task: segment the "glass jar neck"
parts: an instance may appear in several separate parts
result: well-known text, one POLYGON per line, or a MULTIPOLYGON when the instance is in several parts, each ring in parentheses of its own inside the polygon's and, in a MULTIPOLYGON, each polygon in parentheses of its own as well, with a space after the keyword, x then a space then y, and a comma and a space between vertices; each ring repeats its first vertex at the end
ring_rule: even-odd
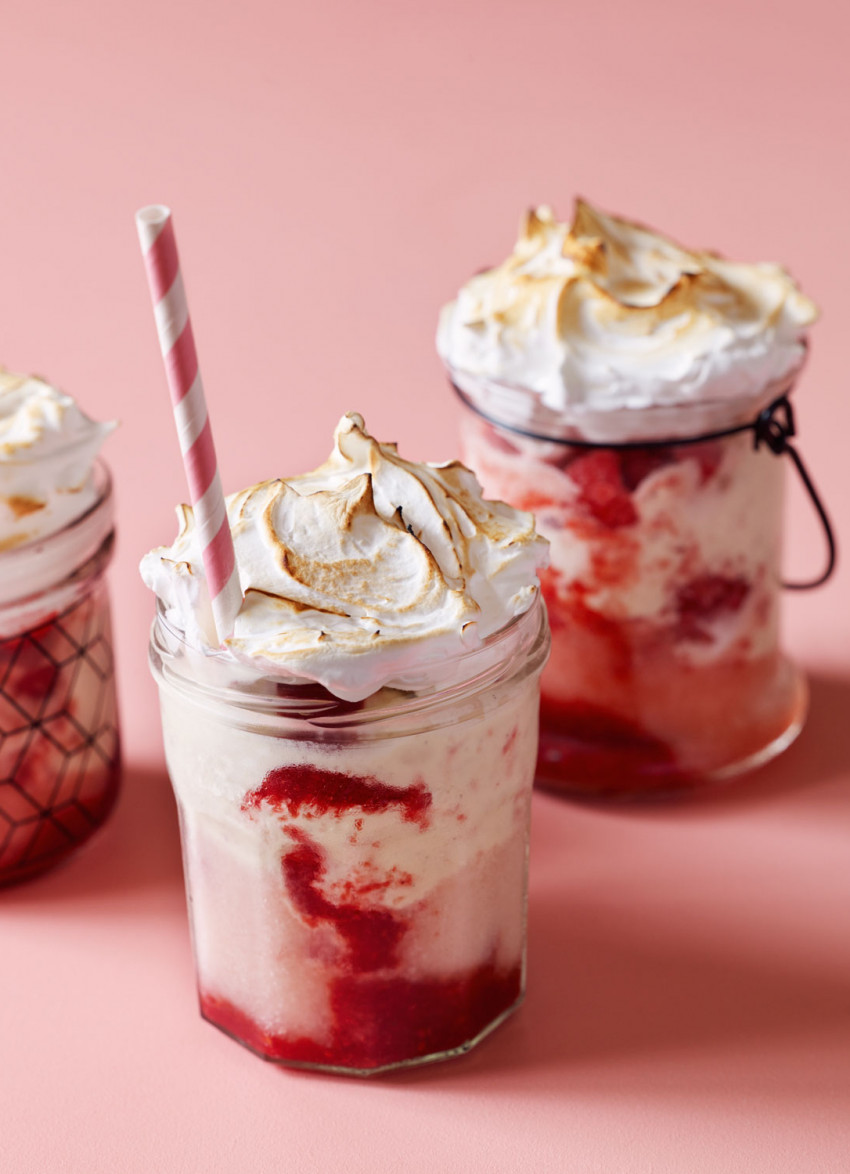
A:
POLYGON ((161 605, 151 631, 150 668, 160 688, 183 695, 187 700, 219 714, 223 720, 235 724, 291 723, 340 730, 411 721, 427 726, 445 723, 432 720, 435 711, 445 712, 447 721, 460 714, 466 700, 486 691, 515 685, 541 671, 549 652, 549 633, 545 610, 539 593, 531 607, 475 649, 460 654, 443 663, 433 686, 414 691, 386 686, 362 702, 345 702, 316 684, 292 684, 290 680, 237 659, 225 651, 205 652, 192 646, 166 622, 161 605))
POLYGON ((446 366, 450 384, 466 407, 490 423, 522 436, 555 443, 607 446, 673 443, 726 433, 751 425, 768 405, 789 394, 799 372, 799 368, 780 379, 771 381, 747 395, 720 399, 703 399, 671 404, 658 404, 610 409, 594 408, 582 403, 568 404, 558 411, 546 404, 537 391, 446 366))

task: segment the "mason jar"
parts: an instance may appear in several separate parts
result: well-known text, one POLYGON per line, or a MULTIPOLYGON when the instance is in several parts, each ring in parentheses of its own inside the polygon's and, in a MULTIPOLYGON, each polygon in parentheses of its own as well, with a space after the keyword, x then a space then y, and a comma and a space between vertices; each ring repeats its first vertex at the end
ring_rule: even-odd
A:
POLYGON ((784 462, 777 457, 794 429, 788 397, 793 380, 772 384, 747 399, 569 415, 546 409, 532 391, 450 370, 450 379, 463 401, 461 456, 478 476, 487 494, 535 514, 538 531, 551 541, 551 562, 541 578, 552 632, 552 654, 542 679, 541 732, 537 777, 539 784, 578 796, 635 798, 680 793, 734 776, 772 758, 790 744, 803 726, 807 702, 805 678, 781 650, 780 609, 784 462))
POLYGON ((84 514, 50 535, 0 552, 0 884, 14 883, 49 869, 70 855, 102 825, 114 805, 119 785, 119 740, 107 572, 114 541, 112 484, 106 466, 97 463, 94 474, 97 498, 84 514))
POLYGON ((531 608, 481 645, 442 664, 439 686, 410 693, 386 687, 362 702, 343 702, 317 685, 293 685, 219 652, 203 654, 169 626, 160 603, 152 632, 149 660, 159 688, 165 752, 178 806, 201 1015, 259 1055, 282 1064, 362 1075, 464 1054, 517 1008, 524 994, 529 811, 537 748, 539 676, 550 645, 545 612, 538 596, 531 608))

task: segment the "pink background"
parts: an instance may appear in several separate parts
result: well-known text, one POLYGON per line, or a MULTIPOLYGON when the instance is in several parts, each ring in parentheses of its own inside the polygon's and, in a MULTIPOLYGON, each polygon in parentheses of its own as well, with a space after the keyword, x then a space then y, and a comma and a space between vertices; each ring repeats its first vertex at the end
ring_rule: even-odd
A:
MULTIPOLYGON (((842 1174, 850 1168, 850 637, 846 568, 818 595, 787 597, 787 644, 813 678, 810 726, 783 760, 724 793, 685 805, 609 811, 535 797, 529 995, 524 1011, 474 1055, 453 1065, 366 1084, 286 1072, 262 1063, 198 1019, 195 1004, 177 838, 145 648, 152 601, 136 576, 140 554, 174 535, 173 506, 186 495, 133 221, 135 208, 156 200, 172 204, 226 489, 310 467, 325 455, 339 414, 356 407, 374 432, 417 459, 453 456, 456 415, 432 347, 437 308, 471 272, 507 253, 522 208, 546 200, 568 217, 575 193, 738 259, 781 259, 825 309, 796 399, 804 452, 845 536, 848 531, 848 179, 847 6, 832 0, 720 0, 700 6, 659 1, 570 4, 563 0, 346 0, 59 4, 36 0, 1 15, 3 216, 0 223, 2 362, 49 375, 94 415, 123 421, 106 452, 118 479, 120 542, 113 577, 127 771, 123 799, 111 824, 89 850, 57 874, 0 895, 0 1169, 16 1174, 315 1171, 599 1172, 605 1174, 795 1171, 842 1174)), ((789 574, 802 575, 820 565, 822 540, 797 489, 789 494, 789 574)))

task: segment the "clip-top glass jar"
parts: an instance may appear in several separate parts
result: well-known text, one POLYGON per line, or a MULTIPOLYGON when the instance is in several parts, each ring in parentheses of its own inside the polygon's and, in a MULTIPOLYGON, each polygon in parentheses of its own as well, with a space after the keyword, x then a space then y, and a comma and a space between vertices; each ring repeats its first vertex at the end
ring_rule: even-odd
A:
POLYGON ((518 1007, 524 992, 529 809, 538 737, 539 675, 550 645, 544 608, 538 596, 531 609, 475 649, 439 665, 440 683, 425 692, 382 689, 362 703, 343 702, 318 686, 286 684, 223 653, 201 653, 170 628, 160 605, 153 628, 149 658, 159 688, 166 759, 179 807, 186 883, 202 1016, 269 1061, 359 1075, 437 1060, 467 1051, 518 1007))
POLYGON ((779 596, 784 462, 777 459, 775 408, 791 411, 786 397, 792 381, 771 385, 749 400, 636 409, 569 419, 544 407, 533 392, 450 370, 452 382, 466 406, 462 419, 462 457, 475 471, 488 494, 535 513, 538 530, 551 541, 551 565, 542 577, 552 633, 552 654, 542 681, 539 784, 580 796, 640 797, 682 792, 741 773, 779 754, 799 733, 806 713, 807 689, 802 674, 781 652, 779 596))
POLYGON ((94 470, 97 498, 84 514, 50 535, 0 552, 0 884, 14 883, 47 870, 63 860, 99 828, 113 807, 119 784, 119 744, 108 589, 105 577, 114 544, 112 485, 106 466, 96 463, 94 470))

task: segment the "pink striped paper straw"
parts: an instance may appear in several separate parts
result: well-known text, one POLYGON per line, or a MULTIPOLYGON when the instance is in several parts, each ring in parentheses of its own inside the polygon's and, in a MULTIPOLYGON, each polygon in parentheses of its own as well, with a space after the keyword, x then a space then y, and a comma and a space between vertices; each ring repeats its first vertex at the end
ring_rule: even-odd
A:
POLYGON ((210 424, 182 278, 170 209, 160 205, 151 205, 136 212, 136 222, 154 308, 156 324, 174 411, 174 415, 200 541, 217 636, 220 643, 230 635, 242 600, 232 538, 229 527, 210 424))

